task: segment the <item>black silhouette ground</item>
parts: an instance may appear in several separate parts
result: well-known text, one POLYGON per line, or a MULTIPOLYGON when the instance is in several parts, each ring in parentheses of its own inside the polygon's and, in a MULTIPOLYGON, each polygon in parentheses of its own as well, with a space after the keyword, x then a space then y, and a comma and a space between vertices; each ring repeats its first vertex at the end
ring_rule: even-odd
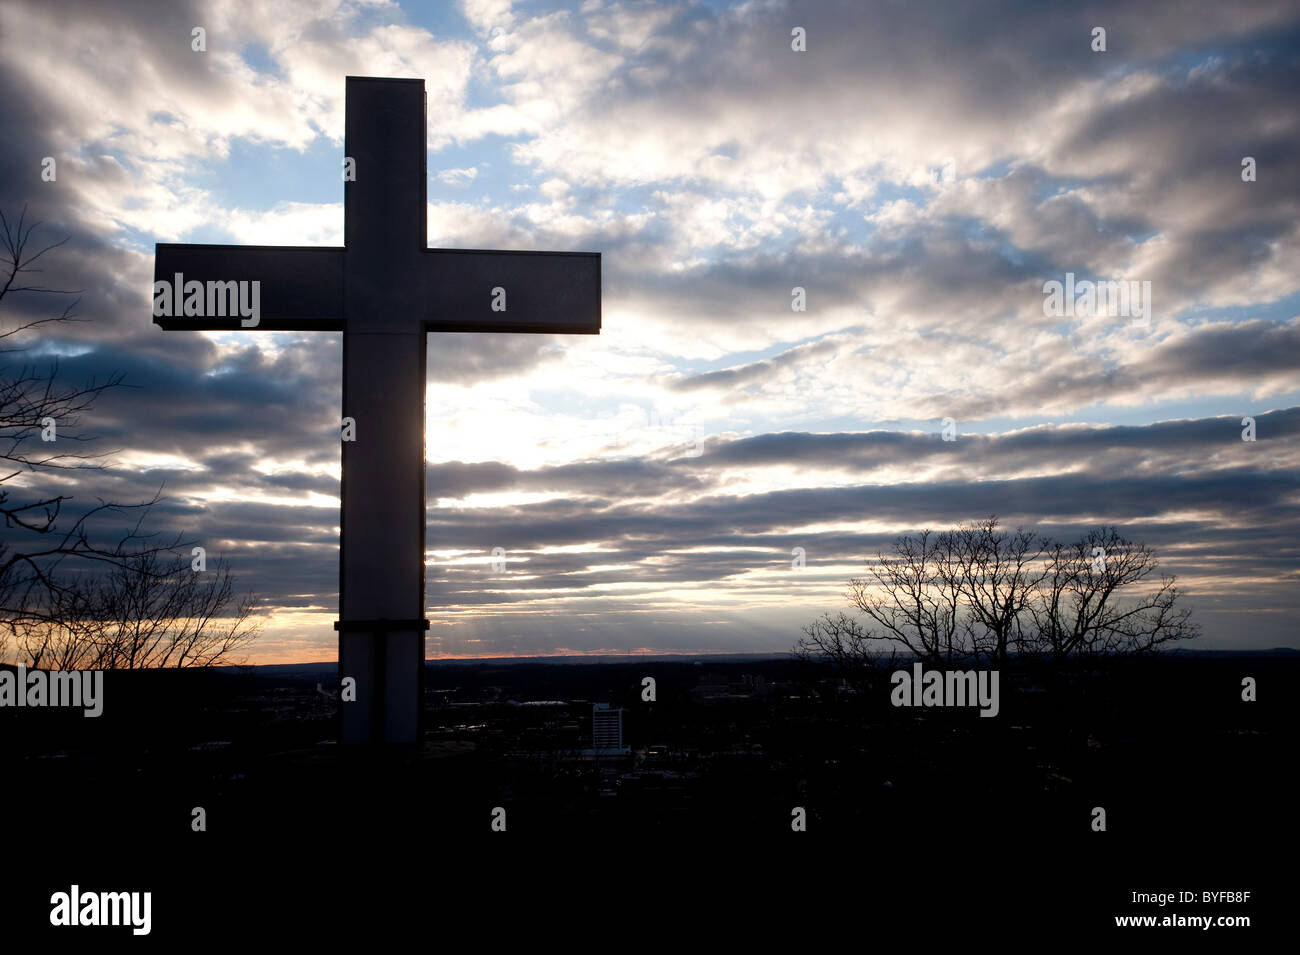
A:
POLYGON ((153 889, 158 928, 187 926, 211 908, 239 921, 299 906, 327 925, 330 896, 346 884, 391 901, 451 900, 461 914, 501 905, 553 914, 561 923, 600 897, 628 918, 674 906, 720 906, 733 895, 749 908, 765 896, 824 921, 974 916, 1011 935, 1030 926, 1074 932, 1113 929, 1113 916, 1148 912, 1130 901, 1132 891, 1250 889, 1254 903, 1224 910, 1262 912, 1273 891, 1266 860, 1291 845, 1298 655, 1178 654, 1094 671, 1004 673, 1000 716, 982 720, 975 710, 899 710, 888 705, 888 686, 854 694, 830 671, 784 659, 749 661, 430 665, 427 674, 425 743, 381 753, 342 751, 335 743, 335 703, 316 686, 333 678, 309 667, 228 672, 108 674, 104 717, 35 710, 0 710, 7 781, 0 802, 12 852, 26 859, 22 919, 49 913, 48 894, 76 881, 153 889), (592 702, 623 705, 629 757, 600 761, 575 755, 589 745, 592 702), (1258 680, 1259 701, 1241 701, 1241 677, 1258 680), (807 809, 808 832, 791 832, 791 809, 807 809), (1092 807, 1106 807, 1107 832, 1091 831, 1092 807), (657 701, 641 701, 644 676, 656 678, 657 701), (207 832, 190 830, 195 806, 207 811, 207 832), (507 832, 490 830, 495 806, 506 810, 507 832))

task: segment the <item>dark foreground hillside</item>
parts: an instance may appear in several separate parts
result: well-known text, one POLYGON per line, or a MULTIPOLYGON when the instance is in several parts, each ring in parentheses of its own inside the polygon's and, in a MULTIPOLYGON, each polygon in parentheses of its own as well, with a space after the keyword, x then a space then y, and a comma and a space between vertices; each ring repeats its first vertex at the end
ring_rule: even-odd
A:
POLYGON ((24 858, 23 877, 9 880, 9 918, 38 927, 49 911, 49 895, 74 883, 153 890, 157 936, 217 910, 226 922, 300 911, 309 923, 346 926, 354 919, 333 902, 349 886, 384 905, 446 904, 446 918, 469 918, 483 907, 549 913, 561 923, 594 915, 657 920, 684 907, 772 917, 792 911, 825 922, 978 914, 1001 932, 1032 923, 1072 933, 1114 928, 1113 917, 1170 908, 1135 905, 1134 891, 1250 890, 1253 901, 1225 909, 1263 914, 1285 885, 1269 875, 1270 860, 1292 851, 1299 658, 1288 654, 1178 654, 1097 671, 1004 671, 997 717, 981 718, 976 709, 894 708, 885 676, 857 686, 827 669, 793 661, 431 664, 427 670, 425 742, 383 752, 344 752, 334 743, 336 703, 310 669, 108 674, 102 718, 55 710, 0 710, 1 806, 11 858, 24 858), (623 707, 624 755, 593 755, 592 706, 623 707), (1245 675, 1258 681, 1258 701, 1240 699, 1245 675), (642 700, 644 678, 655 679, 655 702, 642 700), (1096 806, 1106 810, 1106 831, 1092 828, 1096 806), (796 808, 806 816, 806 832, 791 831, 796 808), (204 809, 206 832, 191 828, 197 807, 204 809))

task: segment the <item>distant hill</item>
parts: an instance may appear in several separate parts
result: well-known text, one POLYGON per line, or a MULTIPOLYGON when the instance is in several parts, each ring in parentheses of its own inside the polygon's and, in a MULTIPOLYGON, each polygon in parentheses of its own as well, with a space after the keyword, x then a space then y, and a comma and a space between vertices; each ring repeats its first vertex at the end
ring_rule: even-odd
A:
MULTIPOLYGON (((741 663, 785 659, 791 655, 786 652, 711 654, 666 654, 581 655, 428 659, 425 666, 530 665, 592 665, 652 662, 693 663, 741 663)), ((259 676, 272 677, 290 680, 309 680, 333 678, 337 671, 337 663, 333 661, 249 666, 226 666, 213 668, 218 671, 233 673, 254 673, 259 676)))
MULTIPOLYGON (((789 658, 789 652, 768 652, 764 653, 657 654, 567 655, 428 659, 425 666, 494 666, 551 664, 556 665, 592 665, 654 662, 667 663, 739 663, 768 661, 789 658)), ((337 663, 333 661, 239 667, 231 666, 214 668, 226 672, 254 672, 260 676, 299 680, 332 678, 337 673, 337 663)), ((1262 650, 1205 650, 1175 648, 1164 654, 1180 657, 1255 657, 1300 655, 1300 648, 1276 647, 1262 650)))

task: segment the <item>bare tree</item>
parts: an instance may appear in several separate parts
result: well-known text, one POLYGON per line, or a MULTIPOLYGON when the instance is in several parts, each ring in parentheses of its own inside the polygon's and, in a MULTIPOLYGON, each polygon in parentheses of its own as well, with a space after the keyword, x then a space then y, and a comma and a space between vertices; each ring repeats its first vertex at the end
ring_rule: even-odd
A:
POLYGON ((889 557, 879 552, 863 577, 850 579, 847 600, 863 617, 827 614, 806 628, 793 651, 802 658, 826 660, 847 674, 868 673, 879 667, 882 648, 900 649, 935 667, 970 661, 1005 666, 1016 657, 1047 657, 1055 661, 1153 652, 1165 643, 1190 638, 1198 632, 1187 609, 1175 607, 1179 595, 1172 576, 1153 577, 1158 565, 1150 548, 1123 538, 1113 527, 1093 530, 1068 547, 1020 528, 1012 532, 1001 529, 996 515, 937 534, 929 530, 895 539, 889 557))
POLYGON ((158 667, 202 667, 235 662, 233 654, 253 641, 261 631, 261 621, 254 617, 255 600, 252 594, 238 595, 228 562, 218 559, 212 568, 198 573, 179 554, 168 560, 154 550, 144 549, 123 559, 110 570, 62 589, 58 623, 41 622, 22 627, 19 645, 29 665, 55 668, 134 669, 158 667))
POLYGON ((1091 531, 1071 546, 1052 545, 1031 611, 1035 625, 1035 649, 1059 661, 1073 655, 1081 657, 1146 654, 1166 643, 1190 638, 1198 632, 1187 609, 1174 607, 1179 596, 1174 577, 1165 574, 1153 579, 1159 563, 1148 546, 1123 538, 1113 526, 1091 531), (1131 599, 1124 598, 1135 591, 1141 594, 1131 599))
POLYGON ((998 665, 1006 665, 1011 646, 1021 644, 1024 638, 1022 626, 1029 604, 1044 573, 1040 560, 1046 543, 1033 534, 1020 528, 1013 532, 1001 530, 996 515, 965 524, 955 532, 954 552, 957 566, 953 585, 958 589, 977 629, 972 649, 974 657, 990 659, 998 665))
POLYGON ((897 650, 892 650, 887 658, 881 653, 878 644, 872 644, 873 636, 858 621, 845 612, 827 614, 803 628, 804 636, 795 647, 795 655, 804 661, 828 661, 859 693, 871 689, 879 675, 895 668, 897 661, 897 650))
MULTIPOLYGON (((103 501, 85 507, 68 494, 36 491, 34 485, 41 474, 65 485, 68 472, 99 470, 112 451, 91 452, 86 445, 95 438, 78 430, 81 416, 105 390, 121 385, 121 374, 75 386, 59 383, 57 359, 42 368, 33 363, 0 365, 0 511, 4 532, 0 542, 0 658, 12 641, 32 664, 64 669, 87 666, 135 665, 136 660, 155 661, 146 665, 194 665, 194 661, 210 661, 243 644, 249 626, 230 590, 228 568, 206 590, 193 580, 187 590, 163 555, 185 545, 179 534, 164 542, 142 532, 143 521, 160 496, 133 505, 103 501), (164 610, 184 609, 182 616, 172 615, 157 642, 175 641, 168 654, 103 652, 124 640, 120 619, 111 612, 132 592, 169 593, 164 610), (104 522, 118 526, 107 543, 92 536, 91 527, 104 522), (176 626, 180 618, 204 622, 200 630, 176 626), (221 621, 232 612, 239 624, 229 633, 221 621), (151 591, 142 581, 156 575, 151 591)), ((77 296, 78 291, 55 288, 40 282, 43 256, 66 243, 66 238, 40 247, 32 241, 39 222, 27 223, 25 207, 15 224, 0 211, 0 302, 10 305, 18 295, 77 296)), ((79 299, 74 298, 56 314, 0 322, 0 361, 29 350, 51 324, 82 321, 74 312, 79 299)))
POLYGON ((879 638, 902 646, 923 661, 940 664, 965 656, 971 651, 970 631, 960 612, 960 596, 958 539, 951 533, 935 534, 927 529, 915 537, 905 536, 894 540, 892 557, 879 552, 875 561, 869 565, 867 577, 850 579, 847 598, 878 627, 879 638))

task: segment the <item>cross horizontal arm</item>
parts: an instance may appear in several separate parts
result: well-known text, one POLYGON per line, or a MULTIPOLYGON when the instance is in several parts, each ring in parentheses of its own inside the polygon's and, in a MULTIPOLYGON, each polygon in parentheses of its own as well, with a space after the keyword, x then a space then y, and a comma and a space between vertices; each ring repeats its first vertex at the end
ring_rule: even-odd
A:
MULTIPOLYGON (((255 327, 267 330, 341 330, 344 326, 344 248, 321 247, 206 245, 200 244, 156 244, 155 281, 174 286, 179 275, 184 286, 195 280, 203 285, 203 314, 193 316, 172 308, 172 314, 160 316, 156 307, 154 323, 166 329, 220 330, 250 327, 224 296, 228 289, 220 285, 214 298, 219 309, 208 308, 208 283, 258 283, 257 296, 260 314, 255 327)), ((183 287, 175 302, 185 302, 183 287)), ((245 289, 245 302, 251 289, 245 289)))
POLYGON ((432 332, 512 332, 566 334, 598 334, 601 327, 601 258, 599 253, 426 249, 425 254, 425 330, 432 332))

